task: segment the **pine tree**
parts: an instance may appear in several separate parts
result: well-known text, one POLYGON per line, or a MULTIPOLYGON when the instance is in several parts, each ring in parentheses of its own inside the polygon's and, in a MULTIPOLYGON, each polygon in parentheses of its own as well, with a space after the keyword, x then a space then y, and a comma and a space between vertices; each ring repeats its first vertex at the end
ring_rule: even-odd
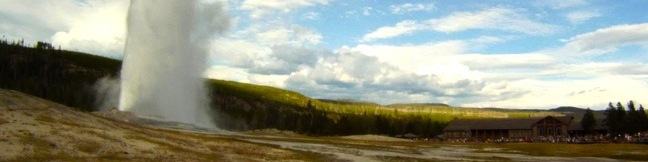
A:
POLYGON ((614 135, 618 135, 619 133, 619 126, 617 118, 617 109, 613 106, 612 102, 610 102, 607 109, 606 110, 606 119, 604 120, 609 132, 614 135))
POLYGON ((645 111, 643 106, 641 104, 638 111, 639 119, 640 123, 637 124, 640 125, 639 130, 639 131, 643 132, 644 131, 648 131, 648 116, 645 111))
POLYGON ((629 101, 628 104, 628 113, 626 118, 627 132, 633 134, 639 132, 640 126, 641 126, 640 122, 641 123, 638 111, 636 109, 633 101, 629 101))
POLYGON ((315 114, 316 113, 315 108, 312 103, 309 99, 306 105, 306 108, 308 112, 308 128, 306 128, 310 133, 314 132, 314 126, 316 121, 315 114))
POLYGON ((581 125, 583 128, 586 134, 592 133, 596 124, 596 120, 595 118, 592 110, 588 108, 583 116, 583 117, 581 121, 581 125))
POLYGON ((626 128, 628 127, 626 117, 626 113, 627 113, 625 109, 621 103, 619 101, 617 104, 616 119, 618 124, 619 132, 620 134, 624 134, 627 133, 628 129, 626 128))

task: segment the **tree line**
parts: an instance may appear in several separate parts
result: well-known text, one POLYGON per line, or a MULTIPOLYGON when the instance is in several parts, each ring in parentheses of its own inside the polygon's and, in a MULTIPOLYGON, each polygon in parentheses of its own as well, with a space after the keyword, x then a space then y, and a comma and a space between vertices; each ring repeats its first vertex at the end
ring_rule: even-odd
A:
POLYGON ((639 108, 637 109, 635 104, 632 100, 627 103, 627 109, 618 101, 615 107, 611 101, 608 105, 608 107, 605 111, 606 115, 606 119, 604 121, 609 133, 613 135, 634 134, 639 132, 643 132, 648 131, 648 118, 645 111, 643 105, 639 105, 639 108))
POLYGON ((38 42, 32 46, 27 45, 23 40, 14 41, 0 40, 0 88, 16 90, 63 104, 84 111, 91 111, 95 110, 97 99, 95 95, 94 85, 97 80, 106 76, 117 75, 121 63, 117 60, 81 53, 56 49, 51 44, 44 42, 38 42))
POLYGON ((299 133, 313 135, 341 135, 364 134, 380 134, 394 136, 427 137, 434 137, 441 134, 447 123, 435 121, 426 117, 415 115, 399 115, 397 111, 392 114, 376 114, 369 112, 365 112, 360 114, 346 113, 338 113, 326 111, 319 109, 309 100, 307 104, 302 106, 295 106, 271 102, 260 99, 234 96, 220 89, 220 87, 213 87, 211 92, 212 100, 212 107, 216 110, 214 113, 217 119, 216 123, 222 128, 233 130, 248 130, 272 128, 276 129, 293 131, 299 133))

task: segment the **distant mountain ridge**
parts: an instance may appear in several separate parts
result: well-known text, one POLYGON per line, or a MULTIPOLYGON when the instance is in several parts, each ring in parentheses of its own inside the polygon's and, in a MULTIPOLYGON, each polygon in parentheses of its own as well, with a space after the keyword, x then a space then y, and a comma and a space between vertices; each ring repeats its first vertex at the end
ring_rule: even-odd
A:
MULTIPOLYGON (((582 108, 570 106, 562 106, 548 110, 551 111, 552 111, 564 113, 564 114, 573 116, 577 121, 581 121, 580 120, 583 116, 585 113, 587 109, 586 108, 582 108)), ((593 110, 595 118, 600 120, 601 119, 605 118, 605 110, 593 110)))
POLYGON ((549 110, 555 111, 566 112, 582 112, 586 111, 586 108, 582 108, 570 106, 562 106, 555 108, 549 110))

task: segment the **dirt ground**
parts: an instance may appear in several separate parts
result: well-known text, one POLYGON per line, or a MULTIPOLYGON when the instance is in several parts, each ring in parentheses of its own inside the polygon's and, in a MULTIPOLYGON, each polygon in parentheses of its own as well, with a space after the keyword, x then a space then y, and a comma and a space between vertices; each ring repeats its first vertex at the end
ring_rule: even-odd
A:
POLYGON ((310 137, 279 130, 267 130, 243 132, 203 131, 189 131, 134 122, 129 115, 119 115, 119 112, 99 113, 80 112, 62 105, 14 91, 0 89, 0 161, 184 161, 606 161, 629 160, 648 160, 648 145, 614 144, 582 145, 554 144, 499 144, 459 145, 406 140, 374 135, 364 135, 340 137, 310 137))

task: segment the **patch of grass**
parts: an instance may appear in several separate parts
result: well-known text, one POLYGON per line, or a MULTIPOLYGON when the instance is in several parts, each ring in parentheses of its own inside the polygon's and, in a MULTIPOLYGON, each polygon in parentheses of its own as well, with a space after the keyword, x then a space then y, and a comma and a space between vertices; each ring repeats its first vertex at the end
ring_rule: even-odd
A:
POLYGON ((225 146, 214 146, 208 145, 211 151, 216 152, 223 152, 219 150, 232 150, 232 153, 245 156, 260 157, 264 157, 264 160, 273 161, 289 161, 293 160, 304 161, 336 161, 335 156, 327 154, 320 154, 315 152, 298 150, 288 149, 283 148, 277 145, 261 143, 257 143, 233 138, 226 141, 231 142, 241 143, 240 144, 225 146), (268 149, 276 149, 281 150, 286 152, 278 154, 272 154, 268 149))
MULTIPOLYGON (((54 161, 86 161, 86 160, 82 160, 78 157, 74 157, 64 153, 59 153, 57 154, 44 154, 24 155, 20 156, 10 160, 7 161, 12 162, 35 162, 54 161)), ((87 160, 89 161, 91 161, 92 160, 87 160)))
POLYGON ((34 119, 37 121, 44 123, 57 124, 61 124, 73 127, 80 128, 87 128, 87 126, 82 125, 77 122, 76 122, 71 119, 63 118, 59 119, 55 119, 55 118, 50 116, 46 114, 40 114, 34 119))
POLYGON ((142 141, 153 144, 157 145, 159 147, 164 148, 173 152, 187 152, 187 150, 181 147, 175 146, 171 144, 167 143, 167 141, 160 140, 156 140, 152 138, 143 137, 142 135, 126 135, 125 138, 133 140, 137 140, 142 141))
POLYGON ((440 160, 421 159, 419 158, 406 157, 402 157, 386 156, 385 156, 378 156, 378 158, 382 161, 386 161, 403 162, 405 161, 410 162, 435 162, 440 160))
POLYGON ((70 126, 79 128, 83 128, 87 126, 85 126, 80 124, 69 119, 61 119, 60 118, 59 123, 70 126))
POLYGON ((85 133, 90 135, 98 137, 102 139, 114 142, 117 142, 121 140, 114 138, 116 137, 109 136, 108 134, 96 131, 85 129, 84 129, 80 131, 82 132, 80 133, 85 133))
POLYGON ((478 147, 482 148, 487 147, 504 148, 504 151, 516 150, 526 154, 538 156, 551 156, 574 157, 601 157, 628 160, 648 160, 648 145, 632 144, 545 144, 539 143, 525 144, 481 144, 471 146, 473 147, 478 147))
POLYGON ((10 122, 2 118, 0 118, 0 125, 1 125, 5 124, 10 123, 10 122))
POLYGON ((102 145, 95 141, 86 140, 82 141, 79 141, 75 146, 79 151, 90 154, 93 154, 99 151, 100 150, 102 145))
POLYGON ((53 143, 41 138, 35 136, 31 133, 25 133, 21 135, 20 136, 19 141, 22 145, 27 146, 31 146, 32 150, 31 154, 34 156, 46 156, 52 154, 52 149, 56 147, 57 146, 53 143))
POLYGON ((23 112, 23 114, 29 117, 32 117, 33 115, 31 113, 27 112, 23 112))
POLYGON ((222 92, 236 96, 245 98, 250 99, 270 101, 287 105, 298 106, 305 106, 309 98, 299 93, 273 87, 242 83, 230 81, 220 80, 209 80, 208 83, 214 90, 222 92))
POLYGON ((52 117, 45 114, 41 114, 39 115, 34 119, 37 121, 39 121, 45 123, 55 123, 56 121, 52 117))
POLYGON ((49 148, 52 143, 46 140, 39 138, 35 137, 34 135, 30 133, 26 133, 26 134, 21 135, 19 141, 20 142, 24 145, 30 145, 36 148, 49 148))
POLYGON ((58 129, 50 129, 49 132, 50 135, 60 135, 62 130, 58 129))
POLYGON ((152 158, 132 157, 128 157, 128 153, 126 152, 112 152, 110 153, 105 153, 95 158, 89 158, 85 160, 79 160, 82 161, 111 162, 116 162, 129 161, 148 162, 159 162, 160 160, 152 158))

